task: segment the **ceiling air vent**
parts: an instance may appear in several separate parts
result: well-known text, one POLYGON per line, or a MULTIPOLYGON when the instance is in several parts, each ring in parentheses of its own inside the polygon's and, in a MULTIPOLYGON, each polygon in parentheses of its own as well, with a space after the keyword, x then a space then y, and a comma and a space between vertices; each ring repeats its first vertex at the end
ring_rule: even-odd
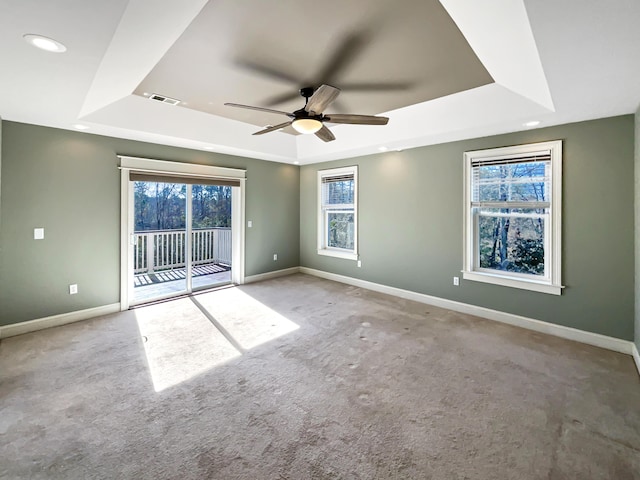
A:
POLYGON ((171 105, 178 105, 180 102, 180 100, 161 95, 157 94, 154 93, 149 96, 149 99, 156 101, 157 101, 171 105))

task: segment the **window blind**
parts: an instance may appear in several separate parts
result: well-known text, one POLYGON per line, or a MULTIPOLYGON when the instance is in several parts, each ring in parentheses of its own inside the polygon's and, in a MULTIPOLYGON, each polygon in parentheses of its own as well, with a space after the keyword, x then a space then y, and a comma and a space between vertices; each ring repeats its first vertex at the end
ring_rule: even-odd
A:
POLYGON ((513 157, 488 159, 474 159, 471 163, 472 167, 492 166, 507 165, 538 162, 551 162, 551 153, 541 153, 539 154, 520 157, 513 157))
POLYGON ((130 181, 160 182, 165 183, 194 184, 199 185, 230 186, 240 186, 240 180, 232 179, 227 179, 194 175, 176 174, 170 174, 130 171, 129 176, 130 181))
POLYGON ((349 181, 353 181, 354 179, 354 175, 352 174, 346 174, 348 175, 332 176, 326 176, 322 177, 322 182, 323 184, 335 182, 349 181))

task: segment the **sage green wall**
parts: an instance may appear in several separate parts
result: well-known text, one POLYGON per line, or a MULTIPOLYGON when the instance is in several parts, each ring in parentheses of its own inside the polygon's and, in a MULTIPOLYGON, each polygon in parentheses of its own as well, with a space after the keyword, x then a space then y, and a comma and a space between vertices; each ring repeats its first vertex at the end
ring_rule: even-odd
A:
POLYGON ((305 166, 301 168, 301 196, 300 217, 301 265, 434 296, 489 308, 628 340, 633 340, 634 319, 634 116, 628 115, 611 118, 438 145, 305 166), (567 287, 561 296, 557 296, 463 280, 458 288, 452 285, 452 277, 461 276, 463 245, 463 151, 545 141, 563 139, 563 284, 567 287), (359 248, 362 267, 357 269, 356 262, 316 255, 316 172, 321 169, 349 165, 359 165, 359 248))
POLYGON ((139 142, 4 121, 3 127, 1 187, 0 262, 0 325, 30 320, 119 302, 120 226, 120 172, 117 168, 117 154, 149 158, 247 169, 246 218, 253 221, 253 227, 246 230, 246 275, 252 275, 299 265, 299 170, 298 166, 139 142), (33 240, 34 227, 45 227, 45 240, 33 240), (76 282, 80 288, 77 295, 68 295, 68 286, 76 282), (278 262, 273 262, 273 253, 278 253, 278 262))

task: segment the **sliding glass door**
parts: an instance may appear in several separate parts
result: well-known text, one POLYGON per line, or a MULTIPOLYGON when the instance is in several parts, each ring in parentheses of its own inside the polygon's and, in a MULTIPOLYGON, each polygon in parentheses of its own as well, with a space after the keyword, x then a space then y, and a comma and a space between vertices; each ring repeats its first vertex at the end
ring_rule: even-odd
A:
POLYGON ((130 304, 139 304, 189 293, 195 290, 214 287, 231 281, 232 251, 231 219, 232 203, 232 187, 227 185, 201 184, 185 179, 187 183, 163 182, 145 175, 138 175, 131 178, 133 226, 131 241, 133 252, 132 271, 129 276, 132 280, 132 293, 130 304))

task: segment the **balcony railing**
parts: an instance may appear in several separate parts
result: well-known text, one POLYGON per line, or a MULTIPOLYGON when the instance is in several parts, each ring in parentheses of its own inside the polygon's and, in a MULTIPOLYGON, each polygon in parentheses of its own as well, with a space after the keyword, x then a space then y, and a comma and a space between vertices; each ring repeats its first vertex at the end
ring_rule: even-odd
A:
MULTIPOLYGON (((182 230, 158 230, 134 233, 134 270, 136 274, 152 272, 185 267, 186 251, 186 232, 182 230)), ((232 259, 232 237, 230 228, 212 228, 208 229, 194 229, 191 234, 192 246, 192 265, 213 264, 231 265, 232 259)))

